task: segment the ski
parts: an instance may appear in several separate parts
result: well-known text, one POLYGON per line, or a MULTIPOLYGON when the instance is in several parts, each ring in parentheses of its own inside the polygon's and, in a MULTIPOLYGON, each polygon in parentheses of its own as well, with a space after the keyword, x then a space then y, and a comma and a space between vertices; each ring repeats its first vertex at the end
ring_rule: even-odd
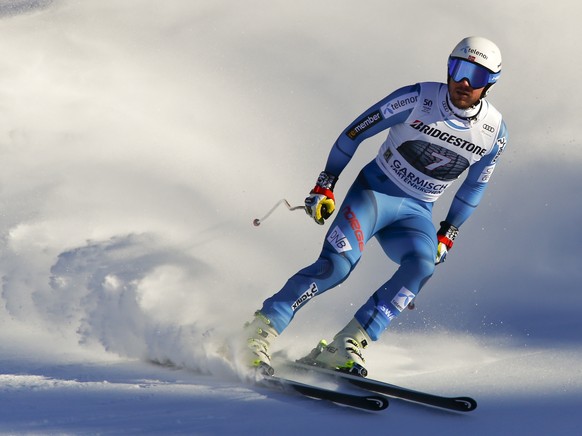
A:
POLYGON ((284 392, 297 393, 304 396, 321 400, 324 400, 351 407, 371 411, 380 411, 386 409, 389 404, 388 399, 383 396, 375 394, 362 395, 330 390, 316 386, 273 375, 266 375, 256 381, 257 385, 284 392))
POLYGON ((463 396, 457 397, 447 397, 407 388, 376 380, 353 375, 343 372, 304 364, 297 362, 289 362, 290 367, 306 371, 314 371, 338 379, 365 390, 386 395, 390 397, 396 398, 434 407, 462 412, 468 412, 476 409, 477 405, 476 401, 472 398, 463 396))

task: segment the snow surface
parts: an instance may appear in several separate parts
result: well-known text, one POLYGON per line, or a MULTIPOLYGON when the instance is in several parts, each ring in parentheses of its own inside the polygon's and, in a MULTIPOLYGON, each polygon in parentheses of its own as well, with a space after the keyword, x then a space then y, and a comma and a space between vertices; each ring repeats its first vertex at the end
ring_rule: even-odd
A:
MULTIPOLYGON (((1 0, 0 5, 0 275, 0 434, 17 434, 325 434, 544 435, 580 434, 582 398, 582 306, 580 257, 582 210, 579 203, 581 149, 577 129, 582 110, 577 88, 582 67, 570 48, 582 35, 577 22, 582 6, 576 2, 503 1, 476 2, 373 0, 363 3, 329 0, 315 2, 100 0, 1 0), (454 249, 419 297, 416 310, 406 312, 366 354, 372 377, 444 395, 471 395, 480 405, 470 415, 446 412, 394 400, 385 412, 370 413, 258 388, 240 382, 235 370, 221 356, 222 345, 291 274, 317 257, 324 231, 299 213, 279 209, 258 228, 250 224, 284 197, 299 205, 317 176, 338 133, 360 112, 397 87, 423 80, 443 80, 446 55, 459 39, 475 33, 495 39, 504 53, 504 75, 490 95, 507 120, 512 138, 479 209, 463 227, 454 249), (173 361, 180 369, 151 363, 173 361)), ((395 269, 372 242, 350 280, 304 307, 274 347, 298 358, 323 337, 329 338, 395 269)), ((361 166, 373 157, 383 137, 365 142, 338 182, 337 196, 341 199, 361 166)), ((445 215, 452 192, 435 206, 435 223, 445 215)))

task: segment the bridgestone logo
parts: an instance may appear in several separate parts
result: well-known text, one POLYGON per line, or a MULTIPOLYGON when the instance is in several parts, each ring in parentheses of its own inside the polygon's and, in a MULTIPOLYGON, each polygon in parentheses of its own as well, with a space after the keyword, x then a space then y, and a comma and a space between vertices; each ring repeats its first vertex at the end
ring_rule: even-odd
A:
POLYGON ((425 124, 421 120, 416 120, 409 125, 411 127, 428 136, 435 138, 452 145, 468 151, 479 156, 484 156, 487 150, 461 138, 425 124))

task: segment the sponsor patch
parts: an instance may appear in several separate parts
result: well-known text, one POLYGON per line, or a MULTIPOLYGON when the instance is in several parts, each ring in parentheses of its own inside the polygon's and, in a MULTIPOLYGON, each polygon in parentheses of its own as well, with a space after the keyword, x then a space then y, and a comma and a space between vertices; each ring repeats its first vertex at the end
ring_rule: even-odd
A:
POLYGON ((391 302, 398 311, 402 312, 408 305, 412 301, 415 296, 411 291, 404 287, 403 286, 394 298, 393 298, 391 302))
POLYGON ((506 145, 507 142, 506 137, 502 137, 497 140, 498 147, 498 151, 492 162, 494 164, 496 163, 499 158, 502 154, 505 149, 506 145))
POLYGON ((493 133, 495 132, 495 128, 494 127, 487 124, 483 124, 482 129, 483 127, 483 131, 491 133, 493 133))
POLYGON ((433 106, 433 100, 429 99, 424 99, 422 112, 429 114, 430 114, 433 106))
POLYGON ((346 218, 350 224, 351 227, 357 240, 360 252, 364 250, 365 243, 364 240, 364 234, 362 230, 361 231, 361 226, 355 214, 352 210, 350 206, 347 206, 344 211, 344 218, 346 218))
POLYGON ((292 310, 295 311, 302 305, 306 302, 312 298, 318 293, 318 289, 316 283, 312 283, 309 289, 308 289, 296 300, 292 306, 292 310))
POLYGON ((486 183, 489 181, 492 174, 496 165, 494 164, 485 167, 478 180, 481 183, 486 183))
POLYGON ((355 122, 354 124, 347 133, 347 136, 352 140, 370 128, 378 122, 382 120, 382 115, 378 110, 372 113, 363 117, 355 122))
POLYGON ((331 232, 326 240, 335 248, 338 253, 340 253, 352 250, 351 244, 345 235, 337 225, 331 232))
POLYGON ((414 106, 418 99, 418 93, 409 93, 402 96, 397 97, 391 100, 385 104, 381 106, 381 112, 385 118, 403 111, 414 106))
POLYGON ((455 135, 426 124, 419 120, 416 120, 409 124, 413 128, 421 133, 430 137, 435 138, 459 148, 480 156, 484 156, 488 150, 486 149, 455 135))
POLYGON ((431 179, 423 177, 425 175, 421 173, 415 173, 398 159, 395 159, 390 162, 390 168, 395 176, 416 190, 431 195, 441 195, 450 184, 442 181, 440 182, 436 182, 431 179))
POLYGON ((379 310, 386 315, 389 320, 392 321, 396 316, 391 310, 391 309, 386 306, 387 305, 381 304, 383 305, 379 306, 379 310))

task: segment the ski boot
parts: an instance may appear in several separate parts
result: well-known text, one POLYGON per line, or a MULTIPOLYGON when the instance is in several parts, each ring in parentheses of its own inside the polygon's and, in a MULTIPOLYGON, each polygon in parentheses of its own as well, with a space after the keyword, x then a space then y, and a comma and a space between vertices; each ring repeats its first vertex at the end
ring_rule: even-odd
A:
POLYGON ((330 344, 323 340, 306 356, 298 360, 299 363, 331 369, 363 377, 367 376, 368 372, 364 366, 365 360, 361 351, 372 341, 355 317, 349 324, 336 335, 330 344))
POLYGON ((272 327, 268 318, 264 316, 261 312, 257 311, 252 322, 245 324, 244 332, 247 343, 242 353, 245 366, 255 369, 259 374, 274 375, 274 370, 271 365, 271 357, 268 351, 270 344, 278 335, 277 331, 272 327))

